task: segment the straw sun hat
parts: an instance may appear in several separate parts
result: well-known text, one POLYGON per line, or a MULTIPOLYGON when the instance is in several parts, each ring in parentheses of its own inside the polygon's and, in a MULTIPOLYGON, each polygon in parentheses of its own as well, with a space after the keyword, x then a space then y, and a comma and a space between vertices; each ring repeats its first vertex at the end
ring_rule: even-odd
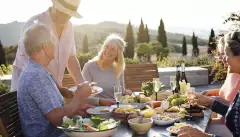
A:
POLYGON ((53 6, 58 10, 69 15, 70 16, 77 18, 81 18, 82 17, 77 11, 78 8, 80 3, 80 0, 52 0, 53 6))

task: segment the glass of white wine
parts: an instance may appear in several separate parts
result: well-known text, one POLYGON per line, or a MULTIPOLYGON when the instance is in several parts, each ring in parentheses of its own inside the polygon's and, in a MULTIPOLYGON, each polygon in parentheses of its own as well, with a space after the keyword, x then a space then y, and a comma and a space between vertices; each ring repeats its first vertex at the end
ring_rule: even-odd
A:
POLYGON ((114 96, 117 103, 117 107, 119 108, 119 103, 122 96, 122 87, 120 86, 114 86, 114 96))
POLYGON ((160 79, 158 78, 153 78, 153 83, 154 91, 156 95, 156 102, 157 100, 157 94, 159 91, 161 87, 160 79))
POLYGON ((172 92, 174 92, 174 91, 176 87, 176 77, 174 76, 170 76, 170 87, 172 92))

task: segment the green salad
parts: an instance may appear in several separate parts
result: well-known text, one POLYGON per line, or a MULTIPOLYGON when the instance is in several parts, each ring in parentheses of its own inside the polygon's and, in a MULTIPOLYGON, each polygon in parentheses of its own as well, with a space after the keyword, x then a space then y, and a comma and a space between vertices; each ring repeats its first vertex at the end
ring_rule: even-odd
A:
POLYGON ((80 131, 99 131, 111 129, 116 127, 117 125, 118 127, 119 122, 111 118, 102 118, 98 116, 93 116, 90 118, 83 118, 80 116, 76 116, 72 118, 65 117, 63 118, 63 122, 62 127, 69 130, 80 131))

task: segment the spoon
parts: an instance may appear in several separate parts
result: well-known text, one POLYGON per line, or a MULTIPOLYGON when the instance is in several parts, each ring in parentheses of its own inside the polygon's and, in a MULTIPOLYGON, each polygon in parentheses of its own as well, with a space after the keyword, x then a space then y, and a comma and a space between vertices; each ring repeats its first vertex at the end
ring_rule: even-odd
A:
POLYGON ((137 122, 142 123, 143 118, 143 114, 140 112, 139 111, 140 118, 139 116, 139 121, 137 122))

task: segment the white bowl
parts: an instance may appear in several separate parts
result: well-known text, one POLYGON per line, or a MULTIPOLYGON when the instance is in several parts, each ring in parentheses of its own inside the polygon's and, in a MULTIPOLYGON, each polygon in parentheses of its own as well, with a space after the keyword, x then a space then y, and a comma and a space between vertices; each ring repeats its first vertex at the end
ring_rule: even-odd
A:
POLYGON ((83 132, 85 131, 81 132, 70 132, 64 131, 67 136, 72 137, 109 137, 113 135, 117 130, 118 127, 115 127, 115 128, 108 130, 103 131, 89 132, 83 132))
POLYGON ((154 115, 152 118, 154 122, 154 124, 161 126, 164 126, 173 124, 176 120, 176 119, 162 120, 157 120, 157 115, 154 115))
POLYGON ((138 134, 143 134, 147 133, 152 126, 153 122, 154 121, 150 118, 143 118, 142 123, 139 123, 139 117, 137 118, 135 118, 128 120, 128 122, 130 126, 133 130, 135 132, 138 134))

